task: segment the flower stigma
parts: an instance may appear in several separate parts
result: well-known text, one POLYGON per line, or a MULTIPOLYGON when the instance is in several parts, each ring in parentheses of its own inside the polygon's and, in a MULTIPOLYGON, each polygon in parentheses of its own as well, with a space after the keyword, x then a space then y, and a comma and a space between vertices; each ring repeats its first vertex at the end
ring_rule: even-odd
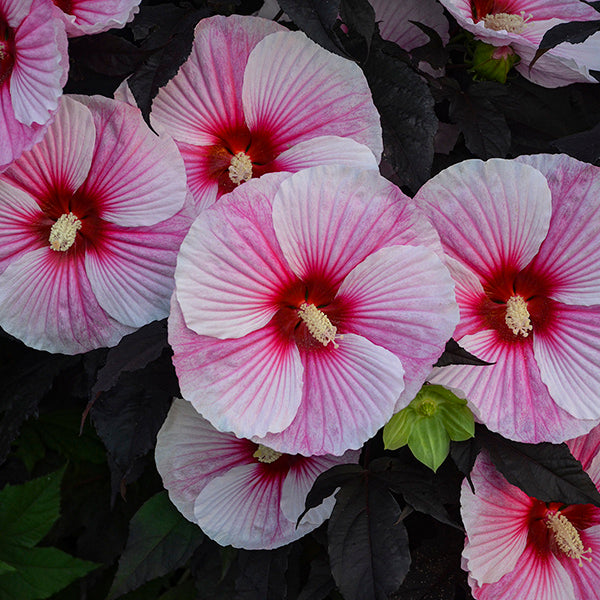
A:
POLYGON ((270 464, 274 462, 279 459, 282 455, 282 453, 276 451, 266 446, 259 444, 256 451, 253 453, 253 457, 257 459, 258 461, 263 463, 270 464))
POLYGON ((583 543, 576 528, 573 525, 562 513, 547 513, 546 525, 554 535, 554 539, 559 549, 570 558, 578 559, 578 566, 582 567, 582 558, 592 563, 592 557, 587 557, 583 554, 592 553, 592 548, 584 549, 583 543))
POLYGON ((506 310, 505 321, 508 328, 512 330, 513 334, 518 335, 520 334, 524 337, 528 337, 529 333, 533 328, 530 319, 530 315, 527 308, 527 304, 523 297, 519 295, 510 297, 506 304, 506 310))
POLYGON ((71 212, 67 214, 62 214, 58 220, 53 224, 50 231, 49 240, 52 250, 57 251, 67 251, 75 242, 77 231, 81 229, 82 225, 81 221, 71 212))
POLYGON ((417 411, 423 416, 430 417, 434 415, 437 411, 437 403, 430 399, 424 399, 417 405, 417 411))
POLYGON ((485 15, 484 22, 485 27, 496 31, 505 30, 510 33, 520 34, 525 28, 527 23, 532 17, 530 16, 526 18, 524 16, 524 12, 518 15, 503 13, 485 15))
POLYGON ((300 306, 298 310, 299 315, 306 325, 310 334, 319 342, 326 346, 332 342, 335 349, 339 346, 335 341, 337 329, 331 322, 325 313, 320 310, 313 304, 308 304, 304 301, 300 306))
POLYGON ((228 170, 230 179, 234 184, 238 185, 251 179, 252 177, 252 170, 253 166, 250 157, 245 153, 240 151, 232 157, 228 170))

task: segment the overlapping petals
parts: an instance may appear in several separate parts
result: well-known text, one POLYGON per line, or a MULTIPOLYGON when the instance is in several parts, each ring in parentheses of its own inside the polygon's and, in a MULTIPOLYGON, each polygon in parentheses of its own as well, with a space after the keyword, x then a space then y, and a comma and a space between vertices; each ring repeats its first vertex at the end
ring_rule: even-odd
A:
POLYGON ((209 207, 218 198, 248 180, 272 172, 285 171, 292 172, 319 164, 342 164, 375 170, 382 151, 381 127, 366 80, 356 64, 328 52, 311 41, 302 32, 291 32, 271 21, 234 15, 226 18, 219 16, 202 20, 196 28, 192 53, 175 77, 160 91, 153 103, 151 118, 154 127, 169 134, 176 140, 185 162, 189 185, 199 210, 209 207))
POLYGON ((357 462, 358 452, 348 451, 342 457, 324 456, 307 457, 287 455, 273 455, 261 460, 259 446, 255 443, 215 429, 185 400, 175 399, 157 440, 156 463, 172 501, 189 520, 198 524, 206 534, 220 544, 249 549, 272 549, 294 541, 316 528, 330 515, 334 502, 334 497, 328 498, 319 506, 309 510, 296 527, 296 521, 303 511, 305 498, 318 475, 337 464, 357 462))
POLYGON ((257 440, 281 452, 306 455, 343 453, 347 448, 357 448, 414 396, 452 333, 458 317, 451 278, 438 257, 439 241, 412 202, 375 172, 338 167, 317 167, 292 174, 271 174, 243 185, 196 219, 182 245, 176 272, 176 289, 168 332, 183 396, 218 429, 257 440))
POLYGON ((457 288, 457 297, 462 317, 454 337, 469 351, 494 365, 487 367, 453 366, 438 370, 433 380, 462 390, 473 404, 479 418, 491 428, 512 439, 534 443, 542 441, 560 442, 588 431, 600 417, 600 377, 596 369, 600 361, 600 303, 598 293, 600 278, 598 228, 600 169, 565 156, 543 155, 512 160, 468 161, 447 169, 421 188, 416 199, 428 213, 440 235, 457 288))
POLYGON ((76 99, 64 96, 56 118, 44 139, 9 167, 0 178, 0 221, 2 225, 0 250, 0 326, 34 348, 71 354, 118 343, 122 336, 151 321, 167 316, 177 250, 190 223, 183 209, 186 193, 184 168, 173 141, 157 138, 143 122, 138 111, 118 102, 99 97, 76 99))

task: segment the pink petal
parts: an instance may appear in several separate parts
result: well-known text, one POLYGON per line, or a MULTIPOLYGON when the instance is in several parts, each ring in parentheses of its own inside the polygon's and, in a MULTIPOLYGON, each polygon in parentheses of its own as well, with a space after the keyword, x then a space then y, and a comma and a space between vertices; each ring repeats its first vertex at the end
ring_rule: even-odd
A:
POLYGON ((282 452, 305 455, 328 454, 341 455, 348 449, 357 449, 379 429, 392 415, 396 400, 404 388, 403 380, 404 370, 400 360, 388 350, 375 345, 363 337, 346 333, 339 342, 339 348, 325 348, 321 351, 306 352, 301 355, 305 371, 303 397, 292 425, 280 433, 261 436, 257 433, 254 440, 282 452))
POLYGON ((199 334, 224 338, 241 337, 266 325, 277 310, 277 296, 293 279, 273 232, 271 199, 275 194, 277 186, 287 175, 273 174, 246 183, 222 199, 215 207, 201 213, 192 226, 181 247, 176 273, 177 294, 188 327, 199 334))
POLYGON ((95 34, 114 28, 122 28, 126 23, 130 22, 139 11, 140 0, 72 0, 72 10, 70 14, 62 13, 67 33, 71 37, 95 34))
POLYGON ((169 322, 169 341, 174 351, 173 361, 178 375, 182 395, 193 404, 195 408, 220 431, 232 431, 242 437, 263 436, 269 431, 280 431, 289 425, 297 411, 301 400, 303 369, 296 346, 282 340, 278 331, 271 327, 265 327, 238 339, 220 340, 211 337, 198 335, 186 327, 176 297, 178 290, 173 297, 169 322))
POLYGON ((575 591, 574 597, 578 600, 600 600, 600 587, 597 585, 600 580, 600 563, 597 559, 600 554, 600 525, 596 525, 579 532, 585 549, 591 548, 592 553, 588 555, 592 557, 592 561, 582 561, 582 565, 580 568, 577 560, 568 557, 561 554, 559 560, 569 575, 575 591))
POLYGON ((553 282, 552 298, 564 303, 582 305, 600 304, 600 241, 597 224, 600 220, 600 168, 576 160, 565 155, 542 155, 519 157, 517 160, 528 164, 540 171, 547 179, 552 195, 552 216, 547 237, 543 243, 535 260, 536 270, 541 272, 553 282))
POLYGON ((124 228, 114 226, 106 231, 106 240, 100 248, 90 248, 85 257, 85 266, 92 288, 99 303, 106 312, 120 322, 135 327, 140 327, 154 320, 165 318, 169 312, 169 304, 174 285, 174 273, 177 253, 184 235, 189 225, 189 221, 183 213, 150 227, 124 228))
POLYGON ((545 178, 537 171, 513 161, 498 159, 492 159, 485 162, 477 160, 468 160, 448 168, 426 183, 419 191, 415 199, 428 215, 439 234, 446 253, 484 278, 506 265, 518 270, 523 269, 534 257, 547 233, 551 214, 551 197, 545 178))
POLYGON ((338 166, 324 166, 305 170, 294 174, 282 182, 273 204, 273 225, 283 252, 292 269, 301 279, 317 275, 325 276, 333 285, 338 285, 352 269, 369 255, 380 248, 399 244, 424 245, 435 248, 439 244, 436 234, 410 200, 399 189, 372 170, 367 171, 338 166))
POLYGON ((188 187, 194 198, 196 209, 198 213, 213 205, 217 199, 219 187, 218 180, 210 175, 210 169, 212 160, 206 146, 198 146, 187 144, 179 141, 177 145, 185 164, 188 187))
POLYGON ((135 329, 112 320, 102 309, 96 299, 86 275, 82 258, 72 254, 65 256, 48 248, 38 249, 23 255, 12 262, 0 277, 0 324, 4 330, 36 349, 72 354, 86 352, 95 348, 116 345, 124 335, 130 333, 135 329))
POLYGON ((42 141, 37 144, 9 167, 3 174, 3 178, 27 191, 30 195, 41 200, 57 189, 61 192, 73 194, 84 182, 89 171, 94 150, 95 128, 92 115, 86 107, 66 95, 61 100, 60 107, 55 119, 42 141))
POLYGON ((68 66, 66 34, 62 23, 54 17, 51 3, 44 0, 33 0, 29 14, 15 32, 16 59, 10 78, 10 90, 16 119, 29 127, 33 123, 45 124, 49 120, 51 111, 56 110, 63 86, 66 82, 68 66))
POLYGON ((580 461, 584 469, 590 476, 597 487, 600 487, 600 472, 596 469, 593 475, 590 471, 594 462, 595 467, 600 466, 599 461, 594 461, 600 454, 600 426, 597 426, 586 435, 580 436, 574 439, 566 441, 570 450, 574 457, 580 461))
POLYGON ((255 462, 249 447, 257 447, 247 440, 240 439, 231 434, 218 431, 195 410, 189 402, 175 398, 165 421, 158 434, 155 455, 156 465, 171 500, 187 519, 194 522, 194 504, 198 495, 210 480, 227 472, 230 468, 243 464, 251 464, 255 462))
POLYGON ((102 207, 102 218, 121 226, 143 226, 152 225, 171 217, 183 207, 187 192, 185 170, 181 157, 173 140, 165 136, 157 137, 145 124, 138 109, 117 101, 99 96, 87 97, 77 95, 76 99, 91 110, 96 128, 96 146, 88 178, 81 192, 99 199, 102 207))
POLYGON ((483 360, 497 363, 489 366, 454 365, 437 369, 430 381, 461 390, 470 402, 477 418, 491 429, 510 439, 530 443, 546 441, 557 443, 587 433, 598 421, 576 419, 556 404, 541 379, 540 372, 530 343, 506 344, 498 340, 497 332, 487 330, 459 339, 460 345, 483 360))
POLYGON ((245 70, 242 97, 247 124, 251 131, 268 131, 276 145, 283 148, 313 137, 328 135, 350 137, 368 146, 379 161, 382 151, 381 129, 379 116, 374 106, 366 80, 360 68, 354 63, 328 52, 310 40, 301 32, 286 32, 270 35, 259 43, 251 53, 245 70))
POLYGON ((341 284, 337 296, 348 312, 348 323, 352 331, 389 350, 399 357, 405 371, 405 388, 394 407, 396 411, 407 405, 414 397, 424 382, 437 358, 442 354, 446 341, 450 338, 459 319, 458 308, 454 298, 454 283, 447 270, 433 251, 424 247, 394 246, 379 250, 368 257, 350 272, 341 284))
POLYGON ((11 28, 17 28, 26 17, 30 11, 33 0, 2 0, 0 3, 0 8, 4 17, 11 28))
POLYGON ((194 44, 190 56, 173 79, 159 92, 153 103, 152 112, 152 124, 159 131, 167 131, 175 140, 197 145, 213 144, 221 133, 244 126, 241 94, 244 71, 250 52, 264 37, 274 32, 282 31, 283 27, 272 21, 245 16, 233 15, 229 17, 216 16, 202 21, 196 26, 194 44))
POLYGON ((600 374, 597 369, 600 362, 600 306, 586 307, 564 305, 556 303, 553 325, 542 333, 533 335, 533 352, 540 371, 541 378, 548 388, 550 394, 556 403, 575 417, 582 419, 600 419, 600 374))
POLYGON ((517 487, 509 484, 495 468, 486 454, 482 453, 478 457, 471 474, 475 494, 472 493, 468 482, 464 479, 461 490, 461 512, 468 540, 463 553, 470 574, 479 584, 496 582, 502 577, 513 570, 526 548, 528 535, 528 517, 533 501, 517 487))

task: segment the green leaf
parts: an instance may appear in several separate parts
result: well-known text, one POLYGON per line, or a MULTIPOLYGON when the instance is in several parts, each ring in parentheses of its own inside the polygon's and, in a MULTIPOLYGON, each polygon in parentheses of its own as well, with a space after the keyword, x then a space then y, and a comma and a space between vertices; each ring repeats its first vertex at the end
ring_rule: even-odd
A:
POLYGON ((474 418, 473 414, 464 401, 462 405, 458 403, 450 404, 443 404, 439 406, 440 414, 440 418, 449 436, 452 441, 464 441, 473 437, 475 432, 474 423, 474 418))
POLYGON ((112 599, 137 588, 147 581, 164 575, 184 565, 201 542, 203 535, 197 526, 187 521, 169 501, 167 492, 161 492, 149 499, 132 518, 126 547, 121 557, 116 575, 107 598, 112 599))
POLYGON ((64 472, 64 468, 56 472, 20 485, 7 485, 0 493, 0 550, 6 545, 17 545, 32 547, 40 541, 49 531, 59 516, 60 504, 60 484, 64 472))
POLYGON ((12 572, 16 570, 14 567, 0 560, 0 576, 5 573, 8 572, 12 572))
POLYGON ((443 424, 436 418, 423 417, 414 425, 408 445, 411 451, 418 460, 428 466, 435 472, 445 459, 448 454, 450 439, 443 424))
POLYGON ((0 600, 34 600, 47 598, 100 565, 75 558, 55 548, 30 548, 14 545, 7 545, 2 546, 0 557, 7 563, 16 570, 0 574, 0 600))
POLYGON ((414 412, 407 407, 394 415, 384 427, 383 432, 383 440, 385 449, 390 450, 395 450, 407 444, 412 431, 416 416, 414 412))

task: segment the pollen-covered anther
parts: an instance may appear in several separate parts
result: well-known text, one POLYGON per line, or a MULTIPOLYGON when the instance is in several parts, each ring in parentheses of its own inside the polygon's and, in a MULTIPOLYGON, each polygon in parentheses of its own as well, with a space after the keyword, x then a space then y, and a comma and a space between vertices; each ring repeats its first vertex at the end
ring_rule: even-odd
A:
POLYGON ((591 548, 584 549, 583 543, 576 528, 563 514, 558 512, 554 513, 548 513, 546 520, 546 526, 551 530, 554 535, 554 539, 559 550, 567 556, 578 560, 578 564, 581 568, 583 559, 592 562, 592 558, 584 555, 592 552, 591 548))
POLYGON ((59 251, 67 251, 75 242, 77 231, 81 229, 82 225, 81 221, 71 212, 61 215, 59 218, 52 226, 50 231, 49 240, 52 250, 59 251))
POLYGON ((530 319, 530 315, 527 308, 527 304, 523 297, 519 295, 510 297, 506 304, 506 310, 505 321, 508 328, 512 330, 513 334, 527 337, 533 328, 530 319))
POLYGON ((488 14, 484 19, 484 24, 486 28, 497 31, 504 30, 510 33, 520 34, 525 28, 527 23, 531 18, 531 16, 525 18, 523 11, 520 15, 503 13, 493 14, 488 14))
POLYGON ((252 177, 252 171, 253 167, 252 162, 249 156, 243 152, 239 152, 232 157, 228 170, 230 179, 234 184, 238 185, 251 179, 252 177))
POLYGON ((279 459, 282 455, 282 453, 276 451, 266 446, 259 444, 256 451, 253 453, 253 457, 257 459, 258 461, 263 463, 270 464, 274 462, 279 459))
POLYGON ((336 349, 339 345, 334 341, 338 330, 331 322, 325 313, 320 310, 313 304, 308 304, 305 302, 300 305, 298 310, 299 316, 306 325, 310 334, 319 342, 326 346, 331 342, 336 349))

